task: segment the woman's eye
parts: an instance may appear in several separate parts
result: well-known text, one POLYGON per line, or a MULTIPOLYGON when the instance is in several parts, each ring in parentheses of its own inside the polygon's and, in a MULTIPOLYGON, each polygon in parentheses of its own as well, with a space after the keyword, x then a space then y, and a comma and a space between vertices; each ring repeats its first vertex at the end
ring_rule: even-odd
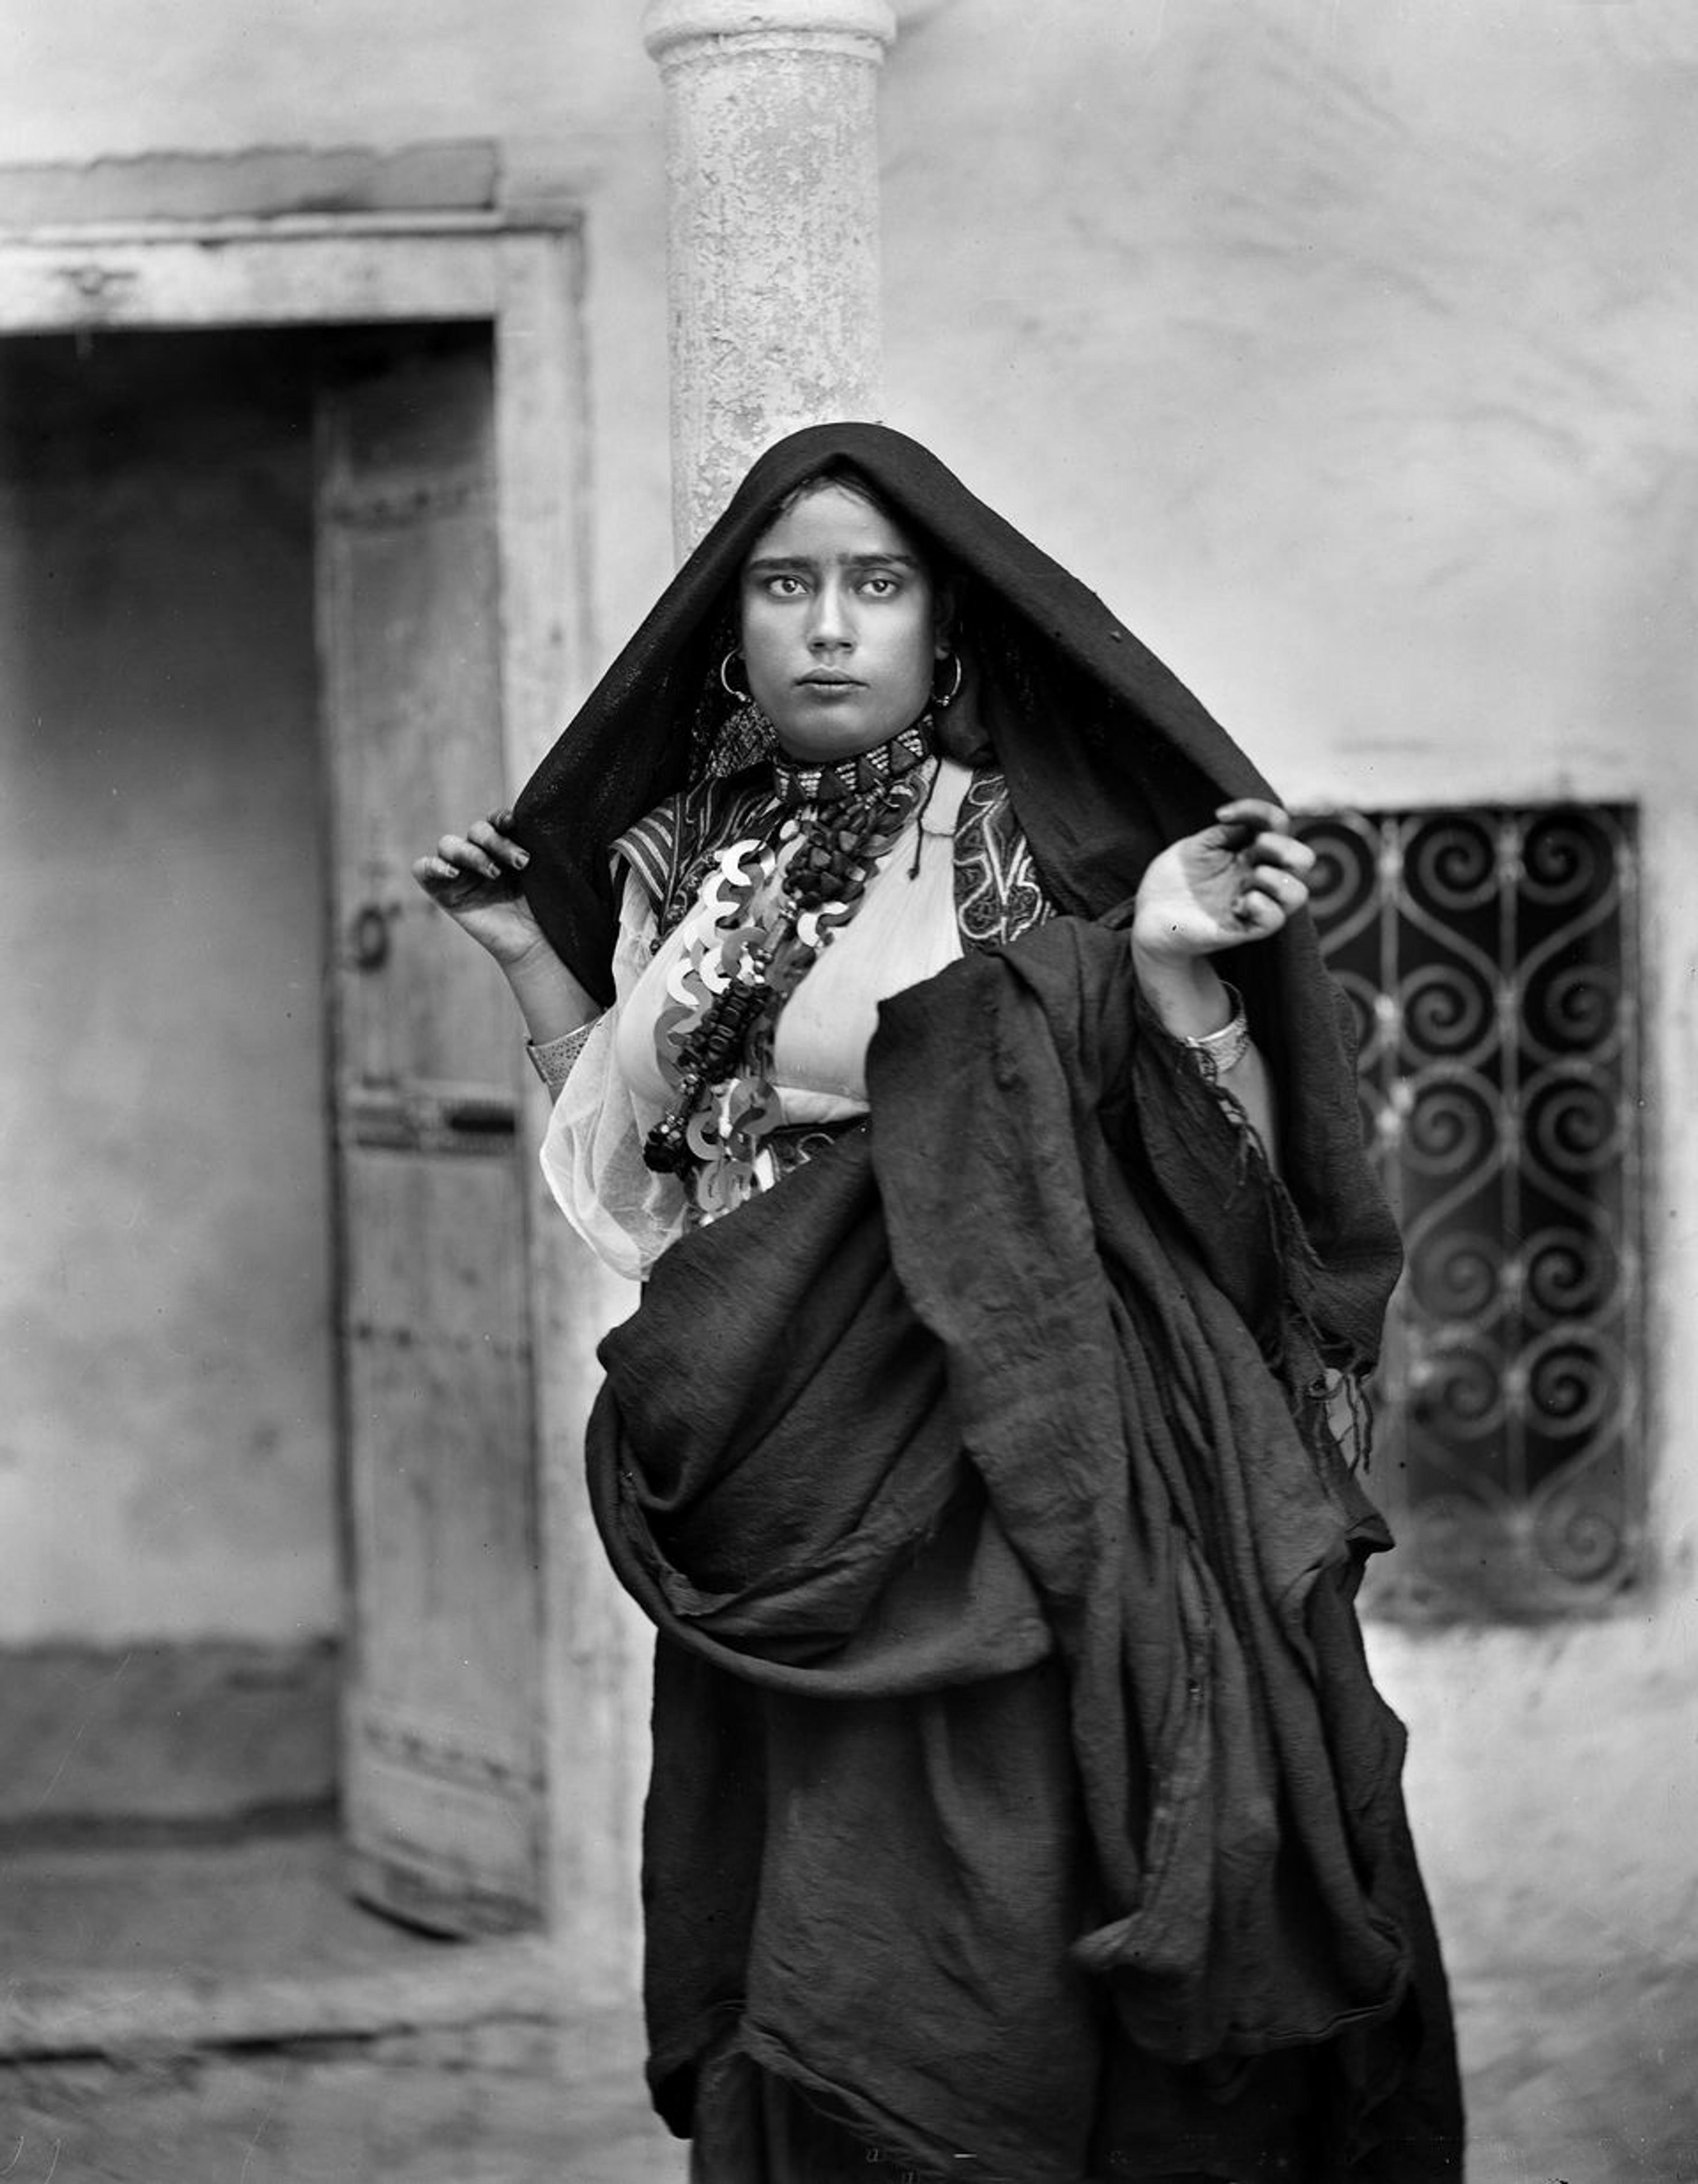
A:
POLYGON ((801 578, 790 575, 777 575, 768 580, 768 592, 774 597, 788 599, 798 596, 803 589, 801 578))
POLYGON ((885 575, 873 575, 863 580, 863 589, 877 599, 891 597, 899 587, 896 577, 885 575))

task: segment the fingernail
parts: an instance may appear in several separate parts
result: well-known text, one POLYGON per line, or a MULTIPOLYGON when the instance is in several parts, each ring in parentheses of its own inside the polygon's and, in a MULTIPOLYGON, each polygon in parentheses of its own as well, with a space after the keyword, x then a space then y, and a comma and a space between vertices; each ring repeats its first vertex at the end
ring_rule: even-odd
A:
POLYGON ((528 854, 522 850, 516 850, 514 861, 516 865, 520 867, 527 866, 530 861, 528 854))

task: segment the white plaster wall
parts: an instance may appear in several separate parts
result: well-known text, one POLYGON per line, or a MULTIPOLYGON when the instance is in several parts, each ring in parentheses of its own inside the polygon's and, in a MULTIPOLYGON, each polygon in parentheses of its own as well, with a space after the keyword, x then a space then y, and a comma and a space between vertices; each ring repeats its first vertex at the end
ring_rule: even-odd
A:
POLYGON ((892 411, 952 454, 1180 664, 1296 795, 1425 795, 1439 747, 1457 797, 1639 784, 1672 760, 1690 787, 1698 766, 1676 733, 1692 668, 1683 590, 1698 512, 1694 386, 1684 353, 1698 270, 1686 239, 1698 194, 1697 41, 1671 4, 1349 5, 1346 0, 954 0, 913 30, 885 86, 888 350, 892 411))

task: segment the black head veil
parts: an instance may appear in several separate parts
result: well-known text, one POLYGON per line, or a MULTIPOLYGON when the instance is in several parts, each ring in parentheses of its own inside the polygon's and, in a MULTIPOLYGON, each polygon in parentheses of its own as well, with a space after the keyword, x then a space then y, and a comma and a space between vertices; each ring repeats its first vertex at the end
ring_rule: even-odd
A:
POLYGON ((741 564, 791 489, 823 471, 852 468, 964 579, 961 649, 975 665, 978 710, 1047 886, 1064 911, 1095 916, 1132 894, 1148 857, 1164 843, 1205 824, 1226 797, 1271 794, 1244 756, 1187 689, 1085 587, 980 501, 919 443, 882 426, 844 422, 810 427, 784 438, 764 454, 523 790, 517 808, 516 836, 532 855, 526 893, 549 939, 589 990, 605 998, 615 913, 607 848, 625 829, 689 778, 702 706, 715 701, 728 606, 741 564))

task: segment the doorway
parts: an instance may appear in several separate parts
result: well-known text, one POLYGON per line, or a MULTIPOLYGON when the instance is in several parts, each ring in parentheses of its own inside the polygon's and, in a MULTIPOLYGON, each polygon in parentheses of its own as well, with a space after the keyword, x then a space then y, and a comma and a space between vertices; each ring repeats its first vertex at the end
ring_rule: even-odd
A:
POLYGON ((337 1714, 343 1635, 332 1155, 326 1125, 324 749, 315 632, 314 404, 331 355, 316 332, 30 336, 0 344, 0 773, 17 828, 7 868, 0 989, 14 1025, 2 1179, 14 1221, 1 1281, 13 1414, 7 1530, 14 1547, 0 1635, 8 1649, 5 1913, 12 1961, 91 2003, 118 1969, 241 1972, 256 1950, 309 1974, 328 1942, 344 1954, 362 1925, 341 1912, 337 1714))
MULTIPOLYGON (((491 794, 501 771, 493 514, 455 473, 441 489, 474 550, 423 581, 475 587, 465 750, 423 765, 392 749, 360 685, 396 631, 336 624, 401 610, 430 515, 415 460, 398 520, 350 495, 346 431, 415 459, 452 383, 477 447, 489 438, 493 349, 487 324, 42 335, 0 344, 3 561, 0 583, 0 767, 19 828, 5 882, 4 1000, 15 1025, 3 1180, 16 1226, 0 1282, 13 1380, 10 1535, 15 1558, 0 1635, 27 1663, 14 1682, 43 1746, 14 1774, 12 1837, 96 1854, 32 1876, 36 1904, 122 1882, 126 1847, 148 1859, 149 1917, 185 1936, 173 1876, 204 1901, 227 1866, 237 1893, 257 1853, 293 1908, 297 1942, 359 1933, 323 1900, 346 1873, 368 1902, 450 1933, 537 1925, 542 1903, 533 1765, 522 1769, 519 1854, 500 1858, 474 1796, 433 1831, 406 1808, 418 1774, 434 1774, 438 1818, 457 1787, 429 1747, 466 1694, 451 1690, 423 1723, 396 1724, 409 1681, 356 1651, 424 1660, 447 1646, 506 1685, 525 1752, 538 1707, 535 1669, 471 1640, 451 1512, 405 1435, 405 1387, 354 1389, 349 1357, 398 1340, 429 1359, 431 1282, 414 1279, 404 1321, 374 1327, 373 1293, 399 1224, 430 1253, 431 1163, 411 1141, 362 1163, 349 1101, 396 1090, 398 1056, 338 1051, 387 1039, 396 1016, 458 1018, 455 971, 386 981, 356 972, 357 1006, 340 1006, 346 903, 382 858, 367 802, 399 804, 403 832, 460 772, 491 794), (376 542, 389 581, 378 603, 358 581, 376 542), (433 1524, 399 1538, 394 1513, 424 1496, 433 1524)), ((489 1265, 505 1270, 500 1366, 461 1376, 448 1435, 461 1461, 523 1411, 524 1240, 509 1100, 498 1207, 483 1206, 489 1265)), ((448 618, 447 648, 414 669, 420 684, 468 660, 448 618)), ((384 939, 404 914, 383 875, 384 939)), ((426 745, 399 677, 389 694, 426 745)), ((489 1498, 469 1511, 489 1552, 489 1498)))

